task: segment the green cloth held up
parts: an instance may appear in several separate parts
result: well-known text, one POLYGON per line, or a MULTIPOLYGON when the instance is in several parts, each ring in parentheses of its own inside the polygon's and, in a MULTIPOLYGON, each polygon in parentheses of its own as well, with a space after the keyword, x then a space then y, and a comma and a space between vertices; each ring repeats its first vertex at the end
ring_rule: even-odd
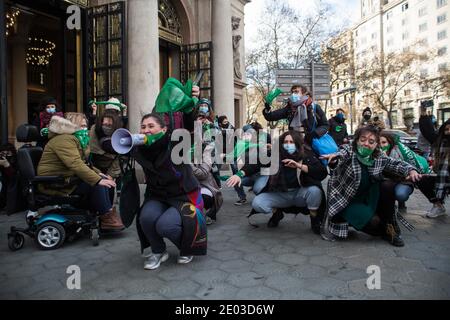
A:
POLYGON ((227 154, 227 159, 230 159, 232 156, 235 161, 237 159, 249 149, 258 146, 258 144, 254 143, 249 142, 251 141, 243 140, 238 140, 235 145, 233 152, 234 153, 227 154))
POLYGON ((380 191, 379 188, 379 182, 373 183, 370 180, 367 166, 361 164, 362 170, 361 181, 357 193, 350 203, 341 213, 345 220, 351 225, 358 230, 362 230, 370 221, 375 214, 377 208, 380 191))
POLYGON ((181 112, 188 113, 192 112, 198 101, 196 97, 191 97, 193 84, 192 80, 188 80, 184 86, 182 84, 180 81, 174 78, 169 78, 165 83, 157 97, 155 105, 156 106, 155 110, 157 113, 176 112, 181 112))
POLYGON ((398 136, 397 135, 394 139, 395 144, 397 145, 403 158, 403 160, 411 164, 417 168, 420 174, 425 174, 432 173, 432 171, 429 167, 428 161, 423 157, 419 155, 414 152, 408 147, 402 143, 400 141, 398 136))
POLYGON ((270 92, 265 98, 266 103, 268 103, 270 105, 276 97, 280 95, 282 92, 282 90, 278 88, 276 88, 270 92))

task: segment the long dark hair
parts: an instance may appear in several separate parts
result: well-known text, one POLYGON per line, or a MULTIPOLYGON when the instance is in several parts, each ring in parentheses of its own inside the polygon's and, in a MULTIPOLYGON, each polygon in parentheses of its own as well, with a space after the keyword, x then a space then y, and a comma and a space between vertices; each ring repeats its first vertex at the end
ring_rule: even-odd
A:
POLYGON ((112 128, 113 128, 113 132, 123 126, 123 123, 117 112, 114 110, 109 110, 109 109, 104 111, 100 117, 96 117, 95 124, 95 132, 98 138, 102 138, 106 136, 102 129, 102 125, 104 118, 108 118, 112 119, 113 123, 112 128))
POLYGON ((280 160, 290 158, 288 159, 292 159, 296 161, 303 159, 304 155, 304 141, 302 136, 299 132, 292 130, 288 130, 290 131, 285 132, 280 136, 279 140, 280 160), (295 153, 291 155, 283 148, 283 144, 285 139, 289 134, 292 138, 297 149, 295 153))
POLYGON ((445 157, 450 151, 450 137, 445 137, 445 127, 450 124, 450 119, 447 119, 439 129, 438 134, 438 136, 435 143, 434 166, 438 169, 440 164, 443 160, 444 162, 445 157), (444 153, 442 153, 443 146, 447 148, 445 150, 444 148, 444 153))
POLYGON ((395 145, 394 137, 392 135, 382 131, 380 134, 380 138, 382 137, 386 138, 386 139, 390 145, 389 149, 387 150, 387 154, 389 154, 395 145))
POLYGON ((378 144, 373 153, 373 157, 377 158, 380 154, 380 148, 379 150, 380 141, 380 131, 377 127, 369 125, 357 129, 355 132, 354 137, 352 144, 353 149, 355 153, 357 149, 357 143, 360 137, 365 133, 370 133, 374 135, 375 135, 377 144, 378 144))

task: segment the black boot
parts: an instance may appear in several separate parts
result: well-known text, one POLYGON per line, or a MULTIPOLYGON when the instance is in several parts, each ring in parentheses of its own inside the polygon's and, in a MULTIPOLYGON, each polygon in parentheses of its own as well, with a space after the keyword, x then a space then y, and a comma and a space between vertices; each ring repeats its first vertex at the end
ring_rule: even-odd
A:
POLYGON ((278 226, 280 220, 281 221, 284 217, 284 215, 281 209, 276 209, 273 214, 272 216, 268 222, 267 226, 270 228, 273 228, 278 226))
POLYGON ((383 239, 387 240, 389 243, 393 245, 398 247, 402 247, 404 246, 404 242, 400 234, 400 228, 394 224, 393 223, 390 223, 386 224, 385 234, 383 235, 383 239))

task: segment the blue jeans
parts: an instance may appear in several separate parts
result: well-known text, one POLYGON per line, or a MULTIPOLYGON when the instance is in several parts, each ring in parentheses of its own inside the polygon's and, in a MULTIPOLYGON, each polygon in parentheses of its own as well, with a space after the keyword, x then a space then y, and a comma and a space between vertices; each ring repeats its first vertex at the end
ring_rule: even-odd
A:
POLYGON ((273 213, 273 209, 286 208, 294 206, 297 207, 306 207, 310 210, 316 210, 319 208, 322 198, 322 191, 316 186, 310 186, 308 187, 297 188, 286 192, 265 192, 260 194, 255 197, 252 203, 252 206, 255 211, 259 213, 269 214, 273 213))
POLYGON ((242 182, 242 186, 251 187, 253 187, 253 191, 257 194, 261 192, 261 191, 266 185, 269 178, 266 176, 261 176, 260 173, 257 173, 253 175, 248 177, 243 177, 242 182))
POLYGON ((152 252, 156 254, 163 253, 166 249, 166 245, 163 238, 167 238, 179 248, 180 250, 182 233, 182 222, 180 214, 177 209, 155 200, 149 200, 142 208, 139 219, 142 230, 150 244, 152 252))
MULTIPOLYGON (((246 199, 246 195, 244 190, 242 184, 240 186, 236 185, 235 184, 234 188, 237 193, 240 200, 242 200, 246 199)), ((233 174, 235 174, 239 171, 236 164, 230 164, 230 166, 232 170, 233 174)))
POLYGON ((414 189, 409 185, 398 183, 395 187, 395 199, 400 202, 406 202, 409 198, 409 196, 413 193, 414 189))
POLYGON ((89 210, 102 215, 107 213, 112 209, 112 204, 109 193, 109 189, 106 187, 98 185, 92 186, 82 181, 72 193, 74 195, 79 195, 87 199, 87 205, 89 206, 89 210))

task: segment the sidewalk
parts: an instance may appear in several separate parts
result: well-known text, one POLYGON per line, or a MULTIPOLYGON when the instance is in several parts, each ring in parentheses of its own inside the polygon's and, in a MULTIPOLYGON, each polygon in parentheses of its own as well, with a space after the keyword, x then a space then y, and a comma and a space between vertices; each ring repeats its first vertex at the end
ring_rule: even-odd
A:
POLYGON ((138 238, 134 225, 118 237, 100 239, 99 247, 93 247, 88 238, 83 238, 54 251, 40 251, 27 236, 24 248, 16 252, 9 252, 6 233, 11 225, 24 225, 24 218, 20 213, 10 217, 0 214, 0 299, 450 299, 450 217, 432 220, 423 217, 430 205, 417 190, 407 204, 409 212, 405 217, 417 228, 413 233, 404 230, 405 247, 397 248, 378 238, 372 238, 361 233, 352 233, 348 241, 330 242, 324 241, 310 230, 309 217, 288 215, 281 221, 278 228, 270 229, 266 227, 268 216, 258 215, 251 218, 260 228, 254 228, 247 223, 246 215, 250 210, 250 203, 240 207, 232 205, 238 199, 233 190, 227 188, 224 192, 224 205, 218 215, 218 222, 209 227, 208 255, 204 257, 195 257, 192 263, 185 265, 176 265, 177 249, 170 243, 168 250, 171 256, 159 269, 152 271, 144 270, 138 238), (381 290, 370 290, 366 287, 367 269, 371 265, 378 265, 381 271, 381 290), (65 272, 70 265, 78 265, 81 269, 81 290, 69 290, 66 286, 67 278, 71 275, 65 272))

